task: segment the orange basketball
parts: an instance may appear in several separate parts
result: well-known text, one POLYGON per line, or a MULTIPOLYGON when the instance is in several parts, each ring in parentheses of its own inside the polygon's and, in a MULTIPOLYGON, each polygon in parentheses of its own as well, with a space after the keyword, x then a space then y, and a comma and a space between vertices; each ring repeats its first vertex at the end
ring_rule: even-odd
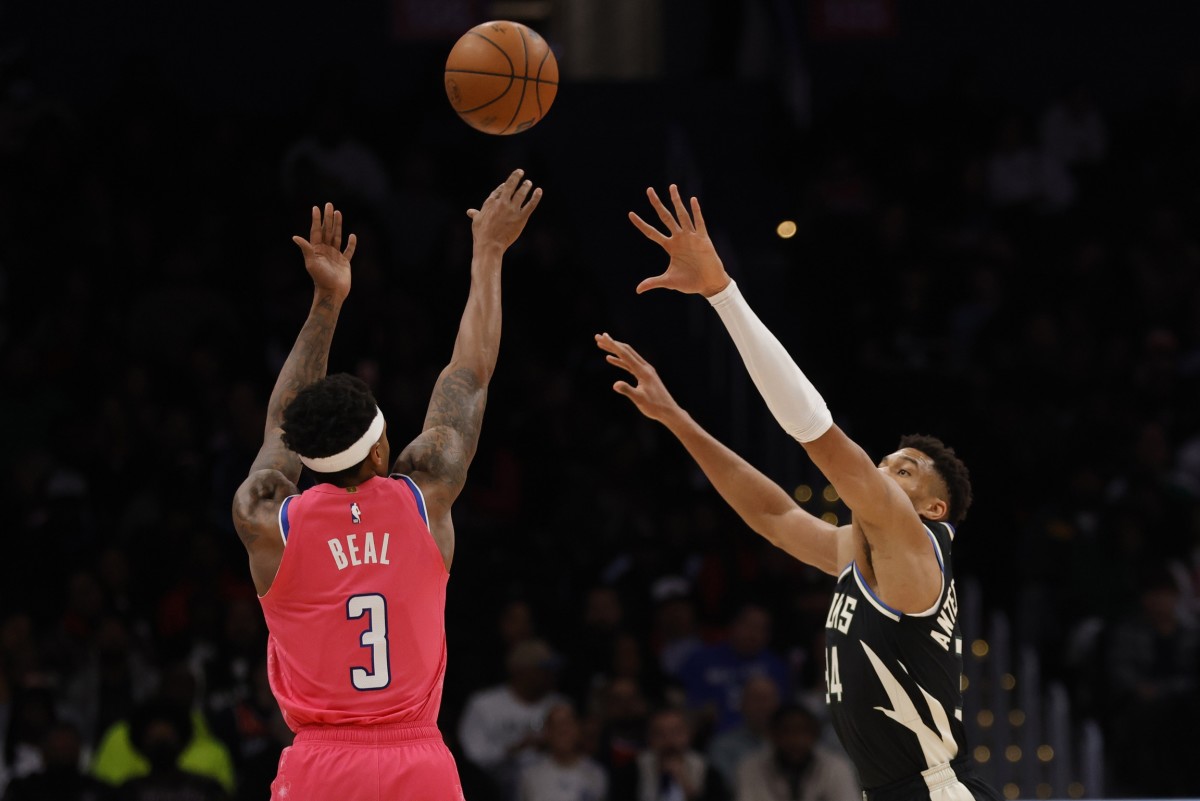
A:
POLYGON ((446 93, 452 106, 462 119, 476 129, 489 134, 506 135, 528 130, 546 114, 555 99, 558 86, 558 70, 556 58, 544 38, 524 24, 502 20, 483 23, 472 28, 461 37, 450 51, 444 71, 446 93))

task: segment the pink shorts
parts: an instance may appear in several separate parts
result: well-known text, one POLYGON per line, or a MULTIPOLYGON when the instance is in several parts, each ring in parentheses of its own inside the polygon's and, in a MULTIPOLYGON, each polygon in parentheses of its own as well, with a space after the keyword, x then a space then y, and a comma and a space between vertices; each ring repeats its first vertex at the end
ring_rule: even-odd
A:
POLYGON ((282 752, 276 778, 271 785, 273 801, 464 801, 455 761, 436 726, 393 726, 347 726, 305 727, 297 733, 293 744, 282 752))

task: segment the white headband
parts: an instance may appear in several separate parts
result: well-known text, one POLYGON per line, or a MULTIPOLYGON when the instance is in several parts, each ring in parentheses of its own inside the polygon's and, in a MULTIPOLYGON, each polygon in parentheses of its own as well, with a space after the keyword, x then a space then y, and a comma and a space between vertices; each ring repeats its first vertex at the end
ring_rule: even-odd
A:
POLYGON ((334 473, 349 469, 362 462, 382 435, 385 427, 385 421, 381 410, 377 409, 376 415, 366 432, 355 442, 342 451, 326 457, 310 457, 300 456, 301 463, 318 473, 334 473))

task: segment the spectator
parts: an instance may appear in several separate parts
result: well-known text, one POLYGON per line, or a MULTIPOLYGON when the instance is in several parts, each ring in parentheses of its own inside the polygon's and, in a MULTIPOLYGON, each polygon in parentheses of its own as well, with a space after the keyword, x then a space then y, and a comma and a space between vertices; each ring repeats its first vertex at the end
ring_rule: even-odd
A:
POLYGON ((748 678, 742 690, 742 723, 714 737, 709 746, 709 759, 729 786, 733 786, 737 778, 737 767, 742 758, 748 754, 766 747, 773 715, 780 705, 780 696, 778 688, 772 679, 764 675, 755 675, 748 678))
POLYGON ((4 801, 109 801, 111 794, 110 787, 84 774, 81 769, 82 740, 79 731, 71 723, 56 723, 51 726, 43 742, 41 753, 44 767, 39 771, 12 781, 3 796, 4 801))
POLYGON ((719 773, 703 756, 692 748, 692 730, 685 711, 667 707, 656 710, 648 720, 645 749, 639 754, 636 760, 615 773, 612 780, 612 795, 614 799, 628 799, 632 801, 724 801, 731 797, 719 773))
POLYGON ((569 703, 560 703, 552 708, 546 715, 543 740, 546 753, 522 769, 519 781, 518 801, 606 801, 608 785, 607 776, 599 764, 582 752, 580 724, 574 709, 569 703))
POLYGON ((121 786, 129 780, 148 775, 154 767, 149 755, 139 749, 134 739, 134 725, 146 709, 157 710, 168 707, 189 721, 189 725, 176 727, 177 733, 184 737, 178 756, 178 767, 183 771, 217 781, 228 794, 232 794, 235 787, 233 761, 228 749, 210 733, 209 726, 197 701, 195 680, 185 664, 179 661, 165 671, 163 683, 156 695, 138 708, 130 718, 115 722, 101 737, 90 769, 95 777, 114 786, 121 786))
POLYGON ((1199 735, 1197 685, 1200 674, 1200 629, 1180 612, 1181 592, 1174 576, 1164 564, 1152 568, 1143 579, 1139 611, 1118 622, 1109 641, 1108 665, 1114 704, 1108 753, 1113 763, 1114 780, 1123 794, 1147 796, 1169 796, 1194 792, 1196 785, 1191 762, 1199 735))
POLYGON ((182 769, 179 765, 185 748, 193 736, 191 719, 186 709, 163 699, 158 699, 138 708, 130 722, 130 742, 147 761, 150 771, 145 775, 132 778, 120 785, 116 797, 120 801, 226 801, 229 797, 220 784, 211 779, 182 769))
POLYGON ((532 761, 543 738, 543 725, 549 709, 567 700, 555 691, 556 674, 562 660, 544 640, 530 639, 515 644, 507 656, 508 681, 504 684, 473 693, 467 702, 458 729, 458 736, 465 756, 478 767, 489 773, 505 799, 514 797, 516 779, 521 769, 532 761))
POLYGON ((736 794, 737 801, 860 801, 862 794, 852 766, 845 757, 819 744, 821 726, 819 720, 804 706, 796 704, 780 707, 770 721, 770 746, 743 758, 737 769, 736 794))
POLYGON ((8 781, 32 775, 44 769, 42 745, 56 719, 51 688, 31 683, 18 687, 13 693, 9 708, 0 707, 0 722, 7 722, 3 735, 2 752, 3 760, 0 764, 0 788, 8 781))
POLYGON ((651 597, 655 604, 653 616, 652 646, 657 654, 662 672, 669 676, 678 676, 687 660, 704 644, 699 635, 695 606, 687 580, 678 576, 668 576, 656 581, 651 590, 651 597))
POLYGON ((752 675, 765 675, 772 679, 782 695, 790 694, 792 688, 788 668, 782 658, 769 649, 771 634, 771 617, 768 610, 756 604, 744 604, 736 613, 726 642, 706 646, 695 652, 684 666, 681 675, 686 694, 688 707, 701 713, 706 725, 711 721, 715 726, 715 734, 737 727, 742 722, 741 689, 752 675))
POLYGON ((610 774, 622 769, 634 761, 644 747, 647 716, 649 706, 643 690, 632 678, 618 678, 610 681, 593 694, 593 714, 598 719, 599 731, 596 753, 600 762, 610 774))

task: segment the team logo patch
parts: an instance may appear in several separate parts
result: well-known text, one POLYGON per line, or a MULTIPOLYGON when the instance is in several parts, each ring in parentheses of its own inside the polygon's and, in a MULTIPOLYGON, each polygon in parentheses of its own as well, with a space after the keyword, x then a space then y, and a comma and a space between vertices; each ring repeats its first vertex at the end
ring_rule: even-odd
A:
POLYGON ((350 510, 352 519, 352 522, 356 524, 361 522, 361 510, 356 502, 351 504, 350 510))

